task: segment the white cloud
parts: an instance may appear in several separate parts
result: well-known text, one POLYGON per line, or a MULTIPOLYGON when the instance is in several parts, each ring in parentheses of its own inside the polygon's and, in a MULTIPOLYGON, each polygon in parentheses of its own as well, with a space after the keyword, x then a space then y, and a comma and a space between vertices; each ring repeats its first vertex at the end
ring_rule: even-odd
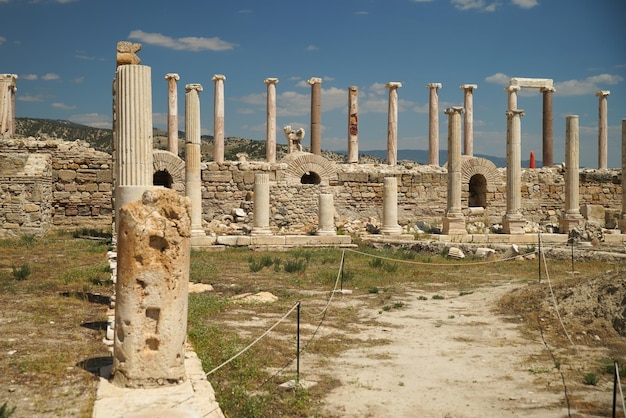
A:
POLYGON ((43 97, 39 96, 34 96, 26 94, 27 95, 22 95, 18 94, 16 98, 18 101, 29 102, 42 102, 44 101, 43 97))
POLYGON ((61 103, 56 102, 51 104, 52 107, 57 109, 68 110, 72 110, 76 108, 77 107, 72 105, 68 105, 61 103))
POLYGON ((513 4, 520 7, 520 8, 529 9, 538 6, 539 4, 537 0, 512 0, 512 4, 513 4))
POLYGON ((89 126, 99 128, 107 129, 111 129, 112 125, 111 118, 109 115, 104 115, 96 113, 91 113, 87 114, 79 114, 70 116, 68 119, 72 122, 89 126))
MULTIPOLYGON (((6 38, 2 36, 0 36, 0 45, 2 45, 5 41, 6 43, 6 38)), ((0 1, 1 3, 2 1, 0 0, 0 1)))
MULTIPOLYGON (((302 93, 294 91, 285 91, 278 94, 276 99, 278 116, 284 117, 301 116, 310 113, 310 92, 302 93)), ((347 101, 347 91, 334 87, 326 89, 322 88, 321 96, 323 112, 331 111, 346 105, 347 101)), ((258 94, 252 94, 239 98, 238 100, 258 108, 258 111, 264 111, 266 104, 266 93, 260 93, 258 94)), ((248 114, 250 109, 239 109, 238 113, 248 114)), ((306 86, 310 88, 310 86, 304 82, 306 86)))
POLYGON ((84 76, 80 76, 82 77, 77 77, 72 80, 75 84, 82 84, 84 82, 85 78, 84 76))
POLYGON ((571 96, 593 94, 597 91, 608 85, 615 85, 623 81, 623 77, 618 75, 602 74, 592 76, 582 80, 569 80, 555 83, 555 87, 559 96, 571 96))
POLYGON ((32 81, 33 80, 37 80, 38 78, 39 77, 35 74, 26 74, 24 75, 19 75, 20 79, 32 81))
POLYGON ((155 45, 171 49, 177 50, 194 51, 192 52, 209 50, 212 51, 219 51, 232 50, 236 45, 222 40, 217 37, 208 38, 200 37, 190 37, 174 38, 157 33, 147 33, 140 30, 132 30, 128 36, 129 39, 137 40, 150 45, 155 45))
POLYGON ((313 51, 318 50, 318 47, 314 45, 310 45, 306 47, 306 50, 309 51, 313 51))
POLYGON ((462 11, 476 9, 480 11, 491 12, 495 11, 498 6, 500 6, 500 2, 495 1, 488 4, 486 0, 451 0, 451 2, 457 10, 461 10, 462 11))
POLYGON ((503 73, 496 73, 492 75, 485 78, 485 81, 489 83, 497 84, 505 86, 508 86, 511 78, 507 75, 503 73))
POLYGON ((358 15, 367 15, 370 13, 366 11, 358 11, 353 14, 358 15))
POLYGON ((53 73, 48 73, 41 76, 41 79, 46 81, 59 80, 60 78, 61 77, 57 74, 53 73))
POLYGON ((235 111, 239 114, 248 115, 257 113, 252 109, 248 108, 239 108, 235 111))

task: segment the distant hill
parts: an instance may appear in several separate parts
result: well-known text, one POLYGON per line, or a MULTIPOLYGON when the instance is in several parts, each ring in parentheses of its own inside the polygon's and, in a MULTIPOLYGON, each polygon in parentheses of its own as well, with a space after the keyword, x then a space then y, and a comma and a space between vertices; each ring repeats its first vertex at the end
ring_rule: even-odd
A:
MULTIPOLYGON (((63 120, 40 119, 30 118, 16 118, 16 131, 17 135, 47 138, 58 138, 70 141, 80 139, 87 142, 95 149, 110 153, 112 152, 112 130, 91 127, 63 120)), ((265 141, 234 137, 225 138, 225 160, 236 161, 238 153, 247 153, 250 160, 264 160, 266 154, 265 141)), ((422 164, 428 164, 428 150, 398 150, 398 161, 412 161, 422 164)), ((387 150, 369 150, 360 152, 360 160, 364 162, 375 162, 382 163, 386 160, 387 150)), ((213 136, 203 135, 201 139, 201 152, 205 161, 211 161, 213 152, 213 136)), ((167 149, 167 131, 155 128, 153 132, 154 147, 158 149, 167 149)), ((324 157, 337 162, 346 162, 346 151, 321 151, 324 157)), ((490 160, 498 167, 506 167, 506 158, 480 154, 474 156, 490 160)), ((179 153, 182 158, 185 152, 184 132, 179 131, 179 153)), ((277 144, 277 159, 282 158, 287 152, 287 145, 277 144)), ((442 165, 447 161, 447 150, 440 150, 439 160, 442 165)), ((529 160, 522 160, 522 167, 529 167, 529 160)), ((537 168, 542 166, 542 161, 536 161, 537 168)))

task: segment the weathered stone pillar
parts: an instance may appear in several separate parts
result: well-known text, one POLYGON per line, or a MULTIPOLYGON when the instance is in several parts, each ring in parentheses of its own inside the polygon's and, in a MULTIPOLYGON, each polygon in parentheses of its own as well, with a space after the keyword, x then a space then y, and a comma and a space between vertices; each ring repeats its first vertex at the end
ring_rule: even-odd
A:
POLYGON ((319 196, 319 204, 318 208, 319 214, 319 223, 316 235, 335 235, 336 231, 334 221, 334 216, 335 212, 333 196, 331 193, 321 193, 319 196))
POLYGON ((279 81, 278 78, 268 78, 263 81, 267 85, 266 126, 266 161, 269 163, 276 163, 276 85, 279 81))
POLYGON ((185 124, 186 146, 185 165, 186 183, 185 188, 186 196, 191 200, 191 236, 205 236, 206 234, 202 226, 202 203, 201 180, 201 127, 200 104, 199 94, 204 88, 199 84, 187 84, 185 87, 186 91, 185 100, 185 124))
POLYGON ((164 76, 168 83, 168 151, 178 156, 178 106, 177 83, 180 78, 178 74, 173 73, 169 73, 164 76))
POLYGON ((269 226, 270 204, 270 188, 269 175, 266 173, 256 173, 254 179, 254 184, 253 189, 254 193, 253 202, 253 227, 251 233, 253 235, 270 235, 271 231, 269 226))
POLYGON ((348 90, 348 147, 347 162, 350 164, 358 164, 358 91, 358 86, 350 86, 348 90))
POLYGON ((151 68, 147 66, 129 64, 118 66, 116 70, 115 88, 116 100, 116 121, 115 125, 117 143, 115 147, 117 156, 115 200, 116 211, 128 203, 141 199, 142 193, 153 185, 153 137, 152 114, 151 68))
POLYGON ((560 222, 559 228, 561 233, 568 233, 585 219, 580 215, 579 202, 579 117, 576 115, 568 115, 566 118, 565 169, 565 213, 560 222))
POLYGON ((503 232, 509 234, 525 234, 525 220, 522 216, 521 211, 521 118, 524 114, 524 110, 510 109, 506 112, 507 118, 507 145, 506 149, 507 153, 507 211, 503 218, 503 232))
POLYGON ((511 85, 504 88, 504 89, 508 94, 507 103, 508 103, 507 107, 509 110, 513 110, 517 109, 517 92, 521 90, 520 86, 511 85))
POLYGON ((442 83, 430 83, 425 86, 430 90, 429 99, 429 142, 428 146, 429 158, 429 165, 439 166, 439 129, 438 106, 438 89, 442 87, 442 83))
POLYGON ((125 387, 153 387, 178 383, 185 380, 184 345, 186 340, 188 291, 190 256, 190 201, 169 189, 161 188, 146 191, 140 200, 126 205, 120 209, 117 257, 117 269, 114 349, 112 379, 115 384, 125 387))
POLYGON ((621 218, 618 223, 622 234, 626 234, 626 119, 622 119, 622 147, 621 152, 622 169, 621 173, 622 195, 622 203, 621 218))
POLYGON ((225 128, 224 121, 224 84, 226 77, 220 74, 216 74, 211 78, 215 85, 214 92, 214 137, 213 141, 214 145, 213 155, 214 161, 220 164, 224 162, 224 132, 225 128))
POLYGON ((461 209, 461 191, 462 187, 461 180, 461 116, 464 110, 463 107, 452 107, 445 110, 445 112, 448 116, 448 160, 447 165, 448 171, 447 194, 447 209, 446 214, 442 221, 443 224, 442 233, 448 235, 456 235, 467 234, 465 226, 465 218, 461 209))
POLYGON ((12 137, 15 133, 15 93, 17 89, 16 84, 18 77, 16 74, 0 74, 0 137, 12 137))
POLYGON ((397 235, 401 234, 402 230, 398 223, 397 204, 397 177, 385 177, 383 184, 383 224, 380 231, 385 235, 397 235))
POLYGON ((390 82, 385 85, 385 88, 389 89, 388 110, 388 120, 387 143, 387 164, 394 167, 397 163, 397 130, 398 108, 398 88, 402 87, 402 83, 398 82, 390 82))
POLYGON ((599 99, 599 108, 598 131, 598 169, 607 169, 608 167, 607 159, 608 139, 607 107, 607 98, 610 94, 610 91, 606 90, 601 90, 596 93, 599 99))
POLYGON ((556 91, 554 87, 549 88, 543 87, 541 91, 543 95, 543 123, 542 127, 543 139, 543 148, 542 153, 543 167, 549 167, 553 165, 553 108, 552 101, 553 93, 556 91))
POLYGON ((463 131, 464 145, 464 155, 473 156, 473 90, 478 88, 476 84, 465 84, 458 87, 464 91, 464 127, 463 131))
POLYGON ((321 90, 322 78, 312 77, 306 82, 311 85, 311 121, 310 125, 311 145, 310 152, 317 155, 321 155, 321 90))

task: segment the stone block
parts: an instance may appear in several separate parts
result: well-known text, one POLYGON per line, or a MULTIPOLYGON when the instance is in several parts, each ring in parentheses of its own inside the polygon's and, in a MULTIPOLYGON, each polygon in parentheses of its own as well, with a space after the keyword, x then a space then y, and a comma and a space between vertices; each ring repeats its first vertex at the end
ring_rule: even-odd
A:
POLYGON ((76 177, 76 171, 72 170, 59 170, 58 172, 58 176, 59 180, 65 182, 69 182, 73 181, 76 177))
POLYGON ((207 173, 206 178, 205 180, 211 182, 216 182, 221 183, 230 182, 233 180, 233 176, 232 172, 228 171, 211 171, 207 173))
POLYGON ((597 222, 604 227, 606 218, 605 213, 605 209, 602 205, 583 204, 580 208, 580 212, 583 217, 588 221, 592 221, 597 222))

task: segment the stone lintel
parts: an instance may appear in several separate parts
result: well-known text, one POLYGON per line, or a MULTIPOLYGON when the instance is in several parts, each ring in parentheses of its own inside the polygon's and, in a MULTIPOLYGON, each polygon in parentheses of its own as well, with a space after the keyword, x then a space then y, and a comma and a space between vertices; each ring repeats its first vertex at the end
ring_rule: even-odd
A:
POLYGON ((521 88, 553 88, 553 79, 531 78, 523 78, 515 77, 510 79, 509 86, 518 86, 521 88))
POLYGON ((447 235, 467 235, 467 233, 465 221, 465 217, 461 216, 455 216, 451 217, 442 217, 442 234, 447 235))
POLYGON ((426 85, 426 88, 431 89, 437 89, 442 88, 442 83, 430 83, 426 85))
POLYGON ((610 91, 608 90, 600 90, 596 92, 596 96, 601 97, 605 97, 610 95, 610 91))
POLYGON ((318 77, 312 77, 306 81, 308 82, 307 83, 311 85, 317 84, 321 84, 322 83, 322 79, 318 77))
POLYGON ((267 78, 264 80, 264 84, 268 85, 271 84, 276 84, 280 81, 279 80, 278 78, 267 78))
POLYGON ((212 81, 215 82, 220 80, 225 81, 226 81, 226 79, 225 75, 221 74, 216 74, 212 77, 212 81))
POLYGON ((390 89, 396 89, 402 87, 402 83, 400 82, 388 82, 385 86, 385 88, 390 89))
POLYGON ((174 81, 179 81, 180 79, 180 78, 179 74, 175 73, 167 73, 164 78, 169 81, 171 79, 176 80, 174 81))
POLYGON ((468 90, 470 91, 474 89, 476 89, 479 87, 475 84, 463 84, 459 86, 459 89, 464 90, 468 90))
POLYGON ((185 87, 186 91, 197 90, 198 92, 202 92, 203 90, 203 88, 201 84, 194 83, 192 84, 187 84, 185 87))

